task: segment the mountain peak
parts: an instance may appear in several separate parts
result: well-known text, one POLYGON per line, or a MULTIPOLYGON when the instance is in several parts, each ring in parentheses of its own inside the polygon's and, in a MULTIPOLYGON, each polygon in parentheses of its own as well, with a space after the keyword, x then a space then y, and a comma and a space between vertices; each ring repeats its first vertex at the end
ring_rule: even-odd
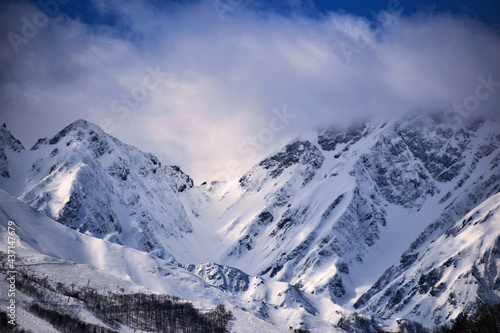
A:
POLYGON ((69 132, 78 131, 76 135, 81 137, 85 134, 79 131, 87 131, 88 129, 88 134, 92 135, 97 132, 98 133, 105 133, 99 126, 87 121, 83 119, 78 119, 69 125, 57 134, 51 139, 49 140, 49 144, 56 144, 61 138, 66 136, 69 132))
POLYGON ((98 141, 101 136, 105 135, 105 132, 97 125, 86 120, 82 119, 78 119, 72 123, 67 126, 50 139, 46 138, 42 138, 38 140, 36 144, 30 150, 37 150, 40 146, 44 144, 55 145, 64 138, 69 136, 70 132, 72 137, 79 141, 86 140, 93 142, 98 141))
POLYGON ((81 118, 76 120, 67 126, 67 127, 78 128, 87 128, 92 126, 99 127, 99 126, 95 124, 84 119, 81 118))
POLYGON ((11 134, 10 130, 8 130, 5 122, 1 128, 0 126, 0 178, 10 178, 8 155, 7 151, 11 151, 14 152, 19 153, 25 149, 21 142, 17 139, 11 134))
POLYGON ((3 147, 7 147, 14 151, 19 152, 25 149, 21 142, 12 135, 10 131, 7 127, 5 123, 0 127, 0 146, 3 147))

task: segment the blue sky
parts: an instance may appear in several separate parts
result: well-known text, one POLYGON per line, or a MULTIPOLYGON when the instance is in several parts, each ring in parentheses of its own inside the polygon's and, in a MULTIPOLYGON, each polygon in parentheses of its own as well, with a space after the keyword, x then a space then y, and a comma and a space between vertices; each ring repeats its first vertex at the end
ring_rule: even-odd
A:
MULTIPOLYGON (((206 1, 58 0, 62 3, 49 8, 48 13, 34 1, 3 1, 0 9, 0 118, 28 148, 39 138, 51 136, 74 120, 82 118, 95 123, 124 142, 135 145, 142 150, 155 153, 165 162, 179 165, 198 182, 226 175, 236 179, 261 159, 296 137, 328 124, 345 124, 353 120, 397 117, 414 110, 437 111, 461 104, 475 91, 480 77, 500 82, 500 43, 498 1, 375 1, 316 1, 284 0, 271 2, 224 0, 206 1), (268 132, 284 114, 288 116, 285 126, 276 131, 268 132)), ((500 101, 500 89, 480 104, 476 113, 497 114, 500 101)), ((45 0, 45 4, 54 4, 56 0, 45 0)))
MULTIPOLYGON (((275 10, 285 15, 301 10, 311 17, 333 11, 341 11, 370 19, 374 19, 374 14, 382 10, 401 10, 403 15, 411 15, 421 11, 430 11, 440 13, 448 13, 456 15, 465 15, 476 18, 488 24, 500 24, 500 2, 495 0, 484 0, 480 1, 474 0, 442 0, 438 1, 420 0, 379 0, 361 1, 345 0, 289 1, 285 0, 277 1, 233 0, 234 2, 221 0, 220 2, 229 4, 241 2, 241 6, 256 7, 266 10, 275 10)), ((71 1, 61 7, 61 11, 70 17, 79 19, 89 24, 116 24, 119 18, 111 13, 101 14, 92 1, 71 1)), ((165 7, 166 1, 148 1, 159 7, 165 7)), ((183 1, 172 1, 178 3, 183 1)))
POLYGON ((486 0, 482 1, 472 0, 464 0, 460 1, 452 0, 441 0, 437 1, 419 0, 405 0, 395 1, 380 0, 360 1, 338 0, 329 1, 324 0, 315 2, 317 7, 320 11, 337 10, 342 10, 357 15, 368 17, 372 17, 372 13, 381 10, 388 10, 391 8, 401 8, 403 15, 410 15, 420 11, 430 11, 463 15, 469 15, 478 18, 488 24, 500 24, 500 2, 493 0, 486 0))

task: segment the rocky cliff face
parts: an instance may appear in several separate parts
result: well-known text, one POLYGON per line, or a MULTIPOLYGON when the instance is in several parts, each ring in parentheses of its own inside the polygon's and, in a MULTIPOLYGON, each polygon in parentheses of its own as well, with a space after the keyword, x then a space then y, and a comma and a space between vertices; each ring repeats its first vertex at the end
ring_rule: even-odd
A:
POLYGON ((25 149, 21 142, 14 137, 8 129, 4 123, 0 128, 0 183, 3 188, 12 192, 14 191, 17 186, 16 182, 17 174, 15 171, 16 167, 16 163, 18 159, 21 154, 25 149))

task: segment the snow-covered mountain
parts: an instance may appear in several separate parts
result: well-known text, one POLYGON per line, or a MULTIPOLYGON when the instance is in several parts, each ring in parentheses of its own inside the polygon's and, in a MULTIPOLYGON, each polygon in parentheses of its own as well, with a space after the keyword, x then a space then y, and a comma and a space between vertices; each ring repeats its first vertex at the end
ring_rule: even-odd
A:
MULTIPOLYGON (((358 122, 346 128, 332 126, 303 135, 263 160, 239 178, 230 182, 214 181, 198 186, 177 167, 164 165, 154 155, 144 153, 106 134, 97 126, 82 120, 75 122, 50 139, 42 139, 28 152, 5 128, 1 128, 0 186, 50 218, 88 235, 146 252, 174 267, 171 274, 188 274, 230 296, 229 304, 248 308, 252 314, 275 324, 309 328, 323 332, 352 311, 359 311, 382 325, 394 326, 398 318, 416 321, 429 327, 451 322, 460 312, 472 310, 482 301, 499 301, 497 239, 499 235, 497 206, 500 201, 500 125, 493 120, 471 117, 465 126, 457 127, 438 114, 414 115, 388 122, 358 122)), ((199 301, 189 290, 183 293, 184 298, 199 301)))
POLYGON ((218 210, 216 223, 219 238, 211 251, 214 255, 211 261, 227 263, 250 273, 291 283, 304 292, 324 295, 339 304, 347 305, 353 301, 363 287, 375 282, 375 277, 392 264, 396 264, 400 255, 429 224, 442 225, 441 229, 454 222, 490 196, 498 192, 500 171, 498 167, 500 139, 497 123, 479 119, 470 123, 468 128, 455 128, 436 115, 432 117, 414 118, 387 124, 361 123, 344 130, 333 128, 320 131, 318 135, 298 139, 264 160, 237 181, 225 186, 219 184, 209 185, 208 192, 219 194, 212 195, 213 205, 209 204, 210 210, 218 210))
MULTIPOLYGON (((20 159, 14 160, 7 172, 13 168, 26 171, 14 183, 19 184, 12 192, 43 214, 71 227, 111 241, 145 251, 159 250, 168 248, 168 238, 177 237, 192 231, 191 224, 186 215, 177 194, 193 186, 193 181, 177 167, 164 165, 152 154, 143 153, 134 147, 125 144, 103 132, 99 127, 83 120, 77 120, 50 139, 41 139, 20 159)), ((18 145, 10 145, 18 150, 22 148, 18 145)))
POLYGON ((418 322, 427 326, 440 325, 463 312, 472 313, 481 305, 500 302, 500 194, 496 194, 488 199, 447 229, 445 233, 420 246, 411 249, 403 256, 400 264, 389 268, 383 275, 354 305, 365 313, 383 318, 403 317, 418 322))

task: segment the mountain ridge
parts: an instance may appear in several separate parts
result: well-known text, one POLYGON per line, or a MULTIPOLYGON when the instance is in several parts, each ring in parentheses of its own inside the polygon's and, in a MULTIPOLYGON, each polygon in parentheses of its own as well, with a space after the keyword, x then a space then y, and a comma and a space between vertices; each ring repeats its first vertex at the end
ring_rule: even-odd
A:
MULTIPOLYGON (((463 217, 489 199, 495 201, 500 190, 500 133, 498 124, 489 119, 474 118, 461 128, 448 123, 440 113, 386 122, 358 122, 347 128, 328 127, 298 138, 264 159, 239 178, 231 182, 211 182, 198 186, 176 166, 164 166, 153 154, 146 154, 106 134, 94 124, 81 120, 72 123, 50 139, 40 139, 30 151, 22 150, 17 155, 32 155, 33 163, 26 176, 26 187, 18 197, 36 209, 68 226, 112 242, 129 246, 169 260, 210 283, 236 294, 236 289, 249 288, 248 277, 253 276, 271 283, 285 283, 293 287, 288 293, 318 297, 340 305, 348 312, 359 309, 383 323, 386 315, 422 322, 428 327, 449 323, 469 304, 477 304, 474 294, 463 298, 463 307, 441 314, 453 308, 453 299, 437 302, 432 295, 427 298, 426 311, 410 313, 385 309, 378 296, 382 292, 398 306, 398 297, 409 288, 390 284, 392 277, 417 272, 425 285, 426 273, 413 267, 420 263, 419 255, 463 217), (439 320, 427 321, 429 313, 441 313, 439 320)), ((324 308, 317 309, 304 300, 306 312, 324 317, 324 308)), ((9 181, 0 178, 0 187, 9 187, 9 181)), ((497 293, 492 286, 488 292, 497 293)))

